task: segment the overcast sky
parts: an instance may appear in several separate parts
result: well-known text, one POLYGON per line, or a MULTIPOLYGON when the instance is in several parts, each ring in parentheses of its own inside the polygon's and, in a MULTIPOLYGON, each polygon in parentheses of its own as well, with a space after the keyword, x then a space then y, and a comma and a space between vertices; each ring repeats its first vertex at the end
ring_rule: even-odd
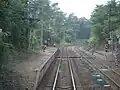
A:
POLYGON ((91 13, 94 9, 97 3, 99 5, 100 4, 104 4, 108 1, 110 0, 52 0, 50 1, 55 3, 56 2, 60 3, 59 4, 59 8, 60 6, 61 10, 68 14, 72 13, 73 12, 76 16, 81 17, 91 18, 90 17, 91 13))

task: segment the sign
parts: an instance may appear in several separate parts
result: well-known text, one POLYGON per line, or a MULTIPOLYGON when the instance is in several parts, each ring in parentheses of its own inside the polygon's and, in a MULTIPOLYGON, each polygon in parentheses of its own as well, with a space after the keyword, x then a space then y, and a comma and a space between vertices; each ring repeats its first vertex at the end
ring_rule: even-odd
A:
POLYGON ((119 42, 120 45, 120 37, 118 42, 119 42))
POLYGON ((112 40, 108 40, 108 44, 111 45, 112 44, 112 40))
POLYGON ((2 29, 0 29, 0 34, 2 31, 2 29))
POLYGON ((47 40, 45 40, 45 44, 47 44, 47 40))

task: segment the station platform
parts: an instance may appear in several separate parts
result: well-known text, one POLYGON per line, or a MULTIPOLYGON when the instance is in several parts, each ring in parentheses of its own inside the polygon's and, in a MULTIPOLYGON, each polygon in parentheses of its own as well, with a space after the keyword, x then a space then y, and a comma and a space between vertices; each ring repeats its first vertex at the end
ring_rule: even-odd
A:
MULTIPOLYGON (((19 60, 15 60, 15 62, 13 62, 13 61, 8 64, 7 67, 9 67, 7 68, 12 67, 12 70, 10 70, 14 73, 10 73, 10 79, 11 77, 13 82, 14 80, 14 84, 17 84, 13 86, 17 86, 13 88, 15 89, 9 89, 9 90, 25 90, 29 89, 27 90, 35 90, 33 89, 36 83, 37 83, 36 79, 37 81, 37 70, 39 73, 39 68, 40 70, 49 59, 57 50, 57 48, 53 47, 47 47, 45 51, 46 52, 43 52, 39 50, 38 50, 30 55, 26 56, 26 57, 19 60)), ((3 90, 8 90, 7 88, 3 90)), ((10 88, 9 86, 8 88, 10 88)), ((2 90, 1 88, 0 90, 2 90)))

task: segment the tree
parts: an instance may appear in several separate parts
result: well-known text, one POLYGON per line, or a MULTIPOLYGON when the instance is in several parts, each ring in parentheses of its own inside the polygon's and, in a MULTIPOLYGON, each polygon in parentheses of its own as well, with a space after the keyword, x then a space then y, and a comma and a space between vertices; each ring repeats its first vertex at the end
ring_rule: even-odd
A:
POLYGON ((90 36, 91 30, 91 26, 90 21, 83 17, 81 18, 79 18, 73 14, 70 14, 67 18, 66 20, 67 34, 70 38, 71 36, 71 41, 75 41, 79 39, 88 39, 90 36))
POLYGON ((54 44, 54 43, 69 42, 69 43, 77 41, 79 39, 84 36, 88 38, 90 33, 90 21, 84 18, 79 18, 73 14, 70 14, 67 18, 66 13, 62 12, 58 6, 58 3, 51 4, 49 0, 0 0, 0 27, 2 30, 2 34, 5 35, 7 34, 6 38, 5 36, 5 40, 3 40, 4 38, 0 37, 1 40, 0 41, 1 44, 0 49, 1 56, 2 56, 6 55, 2 52, 3 49, 10 50, 7 48, 3 48, 7 46, 5 45, 12 46, 12 50, 14 47, 14 50, 18 51, 23 50, 28 50, 28 46, 29 48, 30 49, 39 48, 41 44, 39 43, 42 42, 44 43, 44 41, 49 40, 49 43, 54 44), (42 35, 41 31, 43 31, 43 40, 41 39, 42 35), (6 44, 6 45, 3 44, 7 43, 6 44), (86 34, 87 32, 87 36, 86 34))
POLYGON ((119 10, 120 12, 119 7, 120 5, 118 4, 116 0, 112 0, 112 1, 107 2, 107 4, 103 5, 97 5, 93 12, 91 16, 92 26, 92 31, 94 35, 99 41, 99 43, 105 43, 106 41, 106 40, 110 39, 112 31, 113 32, 117 32, 115 31, 119 29, 119 19, 120 21, 119 16, 119 10))

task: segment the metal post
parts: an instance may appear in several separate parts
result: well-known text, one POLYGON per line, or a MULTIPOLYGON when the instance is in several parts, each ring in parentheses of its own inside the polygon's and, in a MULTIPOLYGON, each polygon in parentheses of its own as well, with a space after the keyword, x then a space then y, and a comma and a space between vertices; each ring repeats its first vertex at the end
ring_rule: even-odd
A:
POLYGON ((43 22, 42 20, 41 27, 41 49, 42 51, 43 41, 43 22))
POLYGON ((109 19, 108 17, 109 21, 109 25, 110 37, 112 41, 112 61, 113 59, 113 49, 114 49, 113 45, 114 47, 113 42, 113 31, 111 31, 111 2, 110 0, 109 11, 109 19))
MULTIPOLYGON (((41 16, 41 49, 42 51, 43 41, 43 13, 41 16)), ((43 6, 42 8, 42 14, 43 12, 43 6)))
POLYGON ((28 33, 27 31, 28 35, 28 50, 30 47, 30 27, 29 23, 30 11, 30 0, 28 0, 28 17, 27 15, 28 18, 27 23, 28 21, 28 25, 27 29, 28 27, 28 33))
POLYGON ((63 40, 65 43, 65 30, 64 28, 64 33, 63 40))

